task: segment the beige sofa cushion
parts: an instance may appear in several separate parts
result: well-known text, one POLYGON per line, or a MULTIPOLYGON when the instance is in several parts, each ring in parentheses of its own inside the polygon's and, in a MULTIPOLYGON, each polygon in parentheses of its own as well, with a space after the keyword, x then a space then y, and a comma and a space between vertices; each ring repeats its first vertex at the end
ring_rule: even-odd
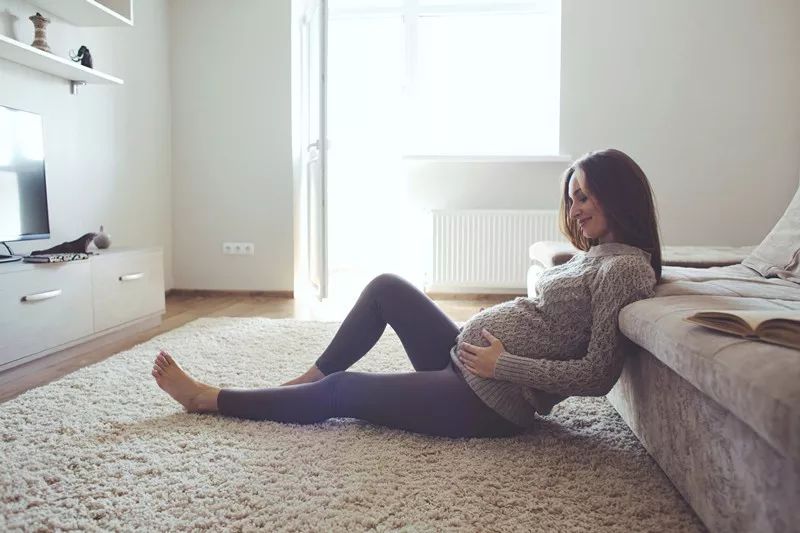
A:
POLYGON ((738 264, 754 250, 755 246, 662 246, 662 264, 666 266, 675 266, 701 268, 738 264))
POLYGON ((800 460, 800 351, 720 333, 687 322, 682 319, 700 309, 800 309, 800 286, 780 280, 767 280, 739 265, 715 269, 691 269, 666 266, 664 280, 656 289, 656 297, 636 302, 624 308, 619 315, 619 325, 623 334, 649 352, 694 386, 748 425, 782 454, 796 461, 800 460), (715 270, 721 277, 715 280, 710 270, 715 270), (758 297, 759 293, 771 296, 758 297))
MULTIPOLYGON (((731 265, 740 263, 754 251, 755 246, 662 246, 662 264, 669 266, 694 267, 699 268, 731 265)), ((529 247, 529 256, 533 263, 548 268, 562 264, 566 262, 579 252, 571 243, 563 241, 537 241, 529 247)))
POLYGON ((776 277, 800 283, 800 190, 799 188, 784 214, 763 241, 742 263, 758 272, 765 277, 776 277))
POLYGON ((778 278, 766 278, 751 269, 740 264, 722 267, 700 268, 690 268, 667 266, 662 268, 662 281, 656 288, 656 296, 697 295, 739 296, 746 298, 769 298, 780 299, 785 296, 791 299, 796 290, 800 288, 796 283, 778 278))

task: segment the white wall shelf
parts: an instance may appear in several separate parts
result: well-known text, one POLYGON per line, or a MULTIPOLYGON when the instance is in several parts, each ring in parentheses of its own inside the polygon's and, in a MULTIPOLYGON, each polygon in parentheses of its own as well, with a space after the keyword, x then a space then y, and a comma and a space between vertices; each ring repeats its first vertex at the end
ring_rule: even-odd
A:
POLYGON ((124 81, 108 74, 86 67, 74 62, 40 50, 0 34, 0 58, 8 60, 64 79, 73 82, 79 82, 95 84, 115 84, 122 85, 124 81))
POLYGON ((40 8, 50 14, 54 15, 75 26, 133 26, 132 0, 105 0, 101 3, 95 0, 27 0, 32 4, 40 8))

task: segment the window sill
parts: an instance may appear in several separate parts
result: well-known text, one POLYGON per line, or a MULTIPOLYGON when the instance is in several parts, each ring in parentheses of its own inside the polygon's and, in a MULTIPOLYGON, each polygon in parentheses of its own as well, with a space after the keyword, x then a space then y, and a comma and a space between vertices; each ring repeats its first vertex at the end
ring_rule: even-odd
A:
POLYGON ((572 162, 573 158, 569 155, 547 155, 529 156, 521 155, 517 156, 513 155, 402 155, 403 161, 418 162, 523 162, 558 163, 567 163, 572 162))

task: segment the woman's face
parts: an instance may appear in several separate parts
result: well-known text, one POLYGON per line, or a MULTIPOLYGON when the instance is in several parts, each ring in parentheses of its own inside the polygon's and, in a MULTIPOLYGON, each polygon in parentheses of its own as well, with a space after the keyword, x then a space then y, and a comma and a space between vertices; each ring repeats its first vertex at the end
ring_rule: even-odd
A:
POLYGON ((586 178, 582 169, 579 167, 574 170, 569 183, 569 195, 572 201, 569 211, 569 216, 577 220, 584 236, 590 239, 597 239, 599 243, 614 242, 614 237, 611 232, 605 215, 601 207, 591 194, 586 184, 586 178))

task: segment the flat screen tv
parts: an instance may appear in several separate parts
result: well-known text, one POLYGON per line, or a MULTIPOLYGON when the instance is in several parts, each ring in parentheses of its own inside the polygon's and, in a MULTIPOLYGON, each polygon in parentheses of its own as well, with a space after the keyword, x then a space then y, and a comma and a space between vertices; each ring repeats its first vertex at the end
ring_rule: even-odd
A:
MULTIPOLYGON (((29 240, 50 238, 44 155, 42 117, 37 114, 0 105, 0 242, 29 240)), ((1 247, 0 253, 6 252, 1 247)))

